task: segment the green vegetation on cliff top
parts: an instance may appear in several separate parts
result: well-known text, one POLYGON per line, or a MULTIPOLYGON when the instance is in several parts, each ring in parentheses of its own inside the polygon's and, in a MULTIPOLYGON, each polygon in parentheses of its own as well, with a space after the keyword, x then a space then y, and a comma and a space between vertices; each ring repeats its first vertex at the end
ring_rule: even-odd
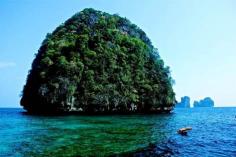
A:
POLYGON ((117 15, 112 15, 92 9, 86 9, 73 16, 60 26, 52 33, 47 35, 40 48, 32 64, 32 68, 29 72, 26 84, 24 87, 21 104, 27 111, 39 113, 46 112, 67 112, 72 111, 95 112, 146 112, 164 109, 166 107, 172 107, 175 102, 175 94, 172 88, 172 79, 170 75, 169 67, 165 66, 156 49, 152 46, 151 42, 143 31, 128 20, 117 15))

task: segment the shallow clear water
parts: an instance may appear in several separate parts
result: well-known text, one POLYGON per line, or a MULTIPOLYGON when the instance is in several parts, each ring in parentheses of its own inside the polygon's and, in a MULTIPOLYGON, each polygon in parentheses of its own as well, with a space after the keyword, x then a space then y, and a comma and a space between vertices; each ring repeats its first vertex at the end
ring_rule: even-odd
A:
POLYGON ((152 155, 161 156, 210 156, 214 157, 221 156, 236 156, 236 108, 196 108, 192 109, 176 109, 172 114, 152 115, 125 115, 103 116, 56 116, 52 117, 38 116, 32 116, 24 114, 22 109, 0 109, 0 156, 82 156, 110 156, 116 154, 134 156, 148 156, 152 155), (189 132, 188 136, 181 136, 176 133, 178 129, 186 126, 190 126, 194 129, 189 132))

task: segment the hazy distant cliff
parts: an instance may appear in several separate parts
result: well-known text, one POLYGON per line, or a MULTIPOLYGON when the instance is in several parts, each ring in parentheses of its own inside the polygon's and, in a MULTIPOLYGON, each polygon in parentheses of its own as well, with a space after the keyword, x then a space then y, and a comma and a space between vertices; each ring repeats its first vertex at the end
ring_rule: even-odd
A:
POLYGON ((214 101, 209 97, 208 97, 204 98, 204 99, 199 101, 198 103, 198 101, 194 101, 193 106, 196 107, 214 107, 214 101))
POLYGON ((186 96, 182 97, 181 98, 181 102, 178 102, 175 107, 180 108, 190 108, 190 97, 186 96))
MULTIPOLYGON (((194 107, 214 107, 214 101, 209 97, 207 97, 202 100, 198 101, 194 101, 193 106, 194 107)), ((186 96, 182 97, 181 96, 181 101, 176 104, 175 107, 178 108, 190 108, 190 97, 186 96)))
POLYGON ((21 104, 27 111, 40 113, 45 112, 69 112, 73 111, 90 112, 146 112, 158 110, 162 110, 166 108, 171 109, 175 102, 175 94, 172 88, 172 79, 170 75, 169 68, 165 66, 163 61, 160 57, 158 51, 154 48, 149 39, 143 31, 128 20, 117 15, 112 15, 92 9, 86 9, 81 12, 74 15, 63 24, 56 28, 52 34, 48 34, 46 38, 43 42, 32 64, 32 68, 29 73, 26 84, 23 90, 23 95, 21 100, 21 104))

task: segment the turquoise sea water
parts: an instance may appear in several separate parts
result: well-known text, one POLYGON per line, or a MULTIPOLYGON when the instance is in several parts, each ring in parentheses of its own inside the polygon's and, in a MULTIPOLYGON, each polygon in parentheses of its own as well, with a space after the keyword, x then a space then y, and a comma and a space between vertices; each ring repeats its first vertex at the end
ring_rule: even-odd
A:
POLYGON ((38 156, 119 156, 182 156, 190 157, 194 156, 199 157, 205 156, 210 157, 226 157, 236 157, 236 108, 205 108, 183 109, 175 109, 172 114, 152 115, 132 115, 80 116, 76 115, 64 116, 36 116, 26 115, 22 109, 6 109, 2 108, 0 111, 0 156, 17 156, 21 157, 38 156), (186 126, 190 126, 194 129, 189 132, 188 136, 181 136, 176 133, 178 129, 186 126))

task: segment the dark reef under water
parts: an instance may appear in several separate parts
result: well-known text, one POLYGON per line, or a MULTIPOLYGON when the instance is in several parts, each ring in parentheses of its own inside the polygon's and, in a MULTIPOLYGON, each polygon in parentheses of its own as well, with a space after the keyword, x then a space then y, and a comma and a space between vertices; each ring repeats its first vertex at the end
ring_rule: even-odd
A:
POLYGON ((46 156, 112 156, 118 157, 123 156, 133 156, 137 157, 146 156, 160 156, 164 157, 171 156, 192 156, 223 157, 236 156, 236 120, 235 116, 236 112, 236 108, 195 108, 193 109, 175 109, 172 114, 146 115, 104 115, 88 116, 84 115, 50 116, 38 116, 26 115, 22 109, 0 109, 0 156, 17 156, 21 157, 26 156, 33 156, 37 157, 46 156), (176 132, 180 127, 190 126, 194 129, 189 132, 188 136, 181 136, 176 132))

